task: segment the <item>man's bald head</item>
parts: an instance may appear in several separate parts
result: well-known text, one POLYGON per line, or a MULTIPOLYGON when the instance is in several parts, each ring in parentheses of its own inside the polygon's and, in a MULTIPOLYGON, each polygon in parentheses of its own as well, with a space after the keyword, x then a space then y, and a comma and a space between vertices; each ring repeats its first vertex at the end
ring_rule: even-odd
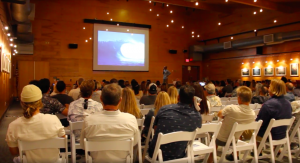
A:
POLYGON ((293 91, 294 87, 292 83, 288 82, 287 81, 286 86, 287 91, 293 91))

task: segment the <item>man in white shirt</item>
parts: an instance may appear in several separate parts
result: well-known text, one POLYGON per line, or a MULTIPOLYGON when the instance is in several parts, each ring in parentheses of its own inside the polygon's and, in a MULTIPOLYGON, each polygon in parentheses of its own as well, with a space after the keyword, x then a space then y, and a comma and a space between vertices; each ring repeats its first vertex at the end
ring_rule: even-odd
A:
MULTIPOLYGON (((252 96, 252 92, 250 88, 245 86, 240 86, 237 90, 237 96, 239 105, 230 105, 219 111, 218 116, 223 119, 221 128, 220 129, 219 133, 216 140, 216 146, 225 146, 233 126, 236 121, 240 124, 246 124, 250 123, 254 121, 256 117, 254 112, 250 107, 249 105, 251 101, 252 96)), ((235 139, 238 140, 242 133, 243 132, 237 132, 235 135, 235 139)), ((226 159, 230 161, 233 161, 233 155, 228 155, 227 154, 226 159)), ((210 157, 210 161, 207 162, 212 162, 212 157, 210 157)))
MULTIPOLYGON (((42 98, 42 94, 41 90, 37 87, 33 85, 28 85, 23 88, 21 95, 21 102, 23 110, 23 116, 18 118, 9 124, 6 137, 6 140, 12 155, 19 155, 18 140, 29 141, 34 141, 48 139, 52 138, 61 137, 65 135, 65 130, 58 118, 54 115, 48 114, 44 114, 40 113, 40 110, 43 105, 41 100, 42 98)), ((56 163, 59 157, 59 149, 37 149, 25 151, 27 162, 32 163, 56 163)), ((20 162, 19 158, 15 156, 14 162, 20 162)))
POLYGON ((215 85, 212 83, 210 83, 205 86, 206 92, 206 97, 207 99, 210 103, 212 107, 217 106, 222 106, 221 99, 217 96, 214 94, 216 93, 215 90, 215 85))
POLYGON ((80 87, 81 83, 85 80, 83 78, 79 78, 77 82, 77 86, 79 86, 75 89, 70 90, 69 94, 68 95, 70 96, 75 100, 79 99, 80 95, 80 87))
MULTIPOLYGON (((138 127, 136 118, 132 115, 127 113, 123 113, 118 110, 118 107, 122 99, 121 96, 121 87, 116 84, 109 84, 102 89, 101 100, 103 104, 103 111, 86 117, 84 121, 84 125, 82 130, 80 139, 80 143, 84 150, 84 138, 93 138, 93 140, 101 141, 118 140, 126 140, 130 138, 134 138, 134 144, 137 144, 138 141, 140 141, 140 133, 138 127)), ((94 162, 125 162, 126 157, 128 154, 127 152, 119 151, 103 151, 99 152, 90 152, 94 162)))

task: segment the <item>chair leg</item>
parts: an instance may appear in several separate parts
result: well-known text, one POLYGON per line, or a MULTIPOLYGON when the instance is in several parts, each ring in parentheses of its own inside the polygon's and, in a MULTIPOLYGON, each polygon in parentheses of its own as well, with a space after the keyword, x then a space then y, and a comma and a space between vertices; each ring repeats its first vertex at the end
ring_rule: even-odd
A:
MULTIPOLYGON (((281 161, 285 153, 287 153, 287 145, 284 145, 283 151, 282 149, 280 156, 279 154, 278 160, 280 160, 281 161)), ((279 150, 281 146, 282 145, 278 145, 275 150, 275 156, 277 156, 279 150)))
POLYGON ((249 150, 248 150, 246 151, 245 152, 243 158, 243 163, 247 162, 246 161, 246 159, 249 153, 249 150))
POLYGON ((214 148, 213 153, 213 155, 214 163, 217 163, 217 152, 216 148, 214 148))
POLYGON ((270 146, 271 158, 271 162, 274 163, 275 163, 274 149, 272 143, 271 145, 271 140, 270 142, 270 146))
MULTIPOLYGON (((287 139, 287 143, 286 144, 288 152, 289 163, 292 163, 292 158, 291 154, 290 145, 289 139, 287 139)), ((283 153, 282 152, 282 154, 283 154, 283 153)))

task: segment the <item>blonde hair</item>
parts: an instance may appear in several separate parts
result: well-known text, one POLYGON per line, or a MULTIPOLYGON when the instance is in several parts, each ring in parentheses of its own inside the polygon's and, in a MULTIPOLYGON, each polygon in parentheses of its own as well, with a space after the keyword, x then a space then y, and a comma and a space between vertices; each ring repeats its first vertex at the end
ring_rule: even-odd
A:
POLYGON ((244 102, 251 102, 252 95, 252 91, 249 87, 243 86, 241 86, 237 88, 237 96, 240 97, 241 101, 244 102))
POLYGON ((177 87, 172 86, 168 88, 168 93, 170 100, 171 104, 174 104, 178 103, 178 92, 176 88, 177 87))
POLYGON ((138 119, 142 117, 142 115, 139 108, 138 109, 136 98, 134 93, 130 88, 126 87, 127 88, 123 88, 122 93, 122 100, 119 106, 120 111, 122 112, 129 113, 133 115, 138 119))
POLYGON ((272 79, 274 80, 271 80, 269 91, 269 93, 271 93, 273 95, 277 96, 281 96, 286 94, 286 87, 285 83, 281 80, 277 79, 272 79))
POLYGON ((154 110, 154 115, 157 115, 158 112, 161 107, 167 105, 171 104, 171 102, 169 96, 166 92, 162 91, 157 95, 157 96, 154 106, 155 112, 154 110))
POLYGON ((23 116, 27 119, 31 118, 36 110, 38 110, 38 109, 43 107, 43 104, 41 100, 37 100, 39 101, 31 102, 21 102, 21 104, 23 111, 23 116))

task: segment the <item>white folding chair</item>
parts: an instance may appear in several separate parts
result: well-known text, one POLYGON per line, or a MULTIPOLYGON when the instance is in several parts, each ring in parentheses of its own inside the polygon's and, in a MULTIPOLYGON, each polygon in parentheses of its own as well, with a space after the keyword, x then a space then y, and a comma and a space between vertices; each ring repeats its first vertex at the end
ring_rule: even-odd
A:
POLYGON ((249 107, 250 105, 250 109, 255 110, 257 106, 257 104, 250 104, 249 107))
POLYGON ((223 149, 222 154, 219 161, 221 163, 223 163, 227 151, 229 150, 230 144, 232 144, 234 158, 234 162, 237 163, 238 163, 237 155, 237 151, 246 151, 244 154, 243 160, 245 163, 246 159, 246 158, 249 153, 249 151, 254 150, 254 157, 253 161, 256 163, 258 163, 258 159, 256 143, 256 137, 259 130, 262 124, 262 120, 259 121, 255 121, 251 123, 247 124, 238 124, 236 121, 234 124, 225 146, 223 149), (236 141, 235 138, 235 133, 237 132, 246 131, 248 130, 253 130, 253 132, 251 138, 249 142, 242 141, 240 140, 236 141))
POLYGON ((207 123, 211 123, 212 122, 214 117, 214 113, 205 115, 200 116, 202 117, 202 122, 207 123))
POLYGON ((18 140, 18 145, 20 157, 21 162, 23 163, 27 163, 27 160, 25 155, 23 155, 23 152, 27 150, 41 149, 58 148, 63 148, 65 149, 65 153, 60 153, 61 157, 59 159, 58 157, 58 162, 63 163, 68 163, 68 154, 67 156, 68 150, 68 138, 66 134, 65 137, 58 138, 54 138, 42 140, 34 141, 24 141, 18 140))
POLYGON ((141 112, 143 116, 147 115, 150 109, 140 109, 141 112))
POLYGON ((237 101, 237 97, 230 97, 230 101, 235 100, 237 101))
POLYGON ((220 112, 218 111, 222 110, 223 106, 213 106, 212 108, 211 106, 210 113, 215 112, 220 112))
POLYGON ((139 127, 140 133, 142 131, 144 123, 145 117, 141 118, 143 119, 137 119, 138 129, 139 127))
POLYGON ((222 97, 221 99, 220 97, 222 105, 226 105, 227 103, 228 100, 229 102, 229 98, 227 97, 222 97))
POLYGON ((260 109, 256 109, 254 110, 256 117, 259 113, 260 109))
POLYGON ((154 132, 153 127, 155 119, 154 115, 153 117, 152 115, 151 121, 148 132, 146 139, 145 144, 142 148, 143 148, 143 154, 142 159, 145 160, 145 158, 149 145, 151 134, 153 138, 153 136, 154 132))
POLYGON ((217 163, 217 153, 215 144, 216 138, 218 134, 222 124, 220 121, 219 123, 205 124, 203 124, 201 128, 199 128, 196 134, 196 138, 198 138, 198 135, 202 135, 206 133, 212 133, 213 135, 209 145, 206 145, 200 142, 200 140, 198 141, 195 140, 193 143, 193 149, 194 157, 197 158, 196 155, 201 155, 206 154, 204 161, 205 162, 207 162, 208 156, 209 158, 210 153, 214 153, 213 154, 214 163, 217 163))
POLYGON ((182 131, 165 134, 159 133, 158 136, 155 148, 153 154, 152 158, 149 157, 149 155, 146 155, 146 160, 152 163, 157 163, 155 162, 163 163, 161 162, 171 163, 175 163, 186 162, 190 163, 194 162, 193 151, 192 152, 193 147, 192 146, 198 129, 195 130, 197 131, 189 132, 182 131), (164 161, 163 160, 162 151, 160 148, 161 145, 167 144, 175 142, 179 142, 181 141, 188 141, 186 150, 187 156, 187 157, 172 160, 164 161), (157 160, 158 158, 158 162, 157 160))
POLYGON ((80 143, 76 143, 76 137, 74 132, 77 130, 81 130, 83 126, 84 121, 73 122, 69 121, 70 127, 69 125, 70 129, 70 133, 71 145, 71 154, 72 162, 76 163, 76 149, 82 149, 82 146, 81 148, 80 143))
POLYGON ((256 105, 256 109, 261 109, 262 105, 262 104, 255 103, 256 105))
MULTIPOLYGON (((281 160, 286 151, 287 150, 289 161, 291 163, 292 161, 290 147, 289 137, 288 133, 291 126, 295 118, 295 117, 290 118, 292 119, 283 119, 279 120, 271 119, 263 137, 261 141, 259 147, 258 145, 257 153, 261 153, 262 152, 262 148, 266 145, 270 146, 271 158, 271 162, 274 163, 275 163, 275 157, 277 154, 281 146, 284 145, 284 149, 283 150, 278 158, 281 160), (280 126, 287 126, 286 135, 286 137, 280 140, 274 140, 272 139, 271 130, 273 128, 278 127, 280 126), (273 146, 277 146, 275 150, 275 152, 273 146), (267 139, 268 137, 268 141, 267 143, 267 139)), ((259 159, 268 158, 269 158, 269 155, 262 155, 264 156, 260 156, 259 159)))
POLYGON ((226 105, 238 105, 238 101, 236 100, 230 100, 232 101, 227 101, 226 105))
POLYGON ((127 140, 106 141, 97 141, 97 137, 94 141, 93 139, 87 140, 85 137, 84 141, 85 151, 85 155, 86 163, 92 163, 92 158, 89 154, 89 152, 109 151, 128 151, 128 154, 126 158, 126 163, 133 163, 133 138, 131 138, 127 140))
MULTIPOLYGON (((294 127, 290 135, 289 134, 290 142, 290 143, 294 142, 298 143, 299 147, 300 145, 300 127, 299 129, 300 125, 300 119, 298 119, 297 122, 294 127), (296 142, 296 138, 298 139, 296 142), (297 133, 297 138, 296 136, 297 133)), ((291 153, 295 153, 296 158, 298 159, 300 153, 300 149, 298 148, 299 149, 291 150, 291 153)), ((294 124, 296 121, 295 119, 294 124)))

